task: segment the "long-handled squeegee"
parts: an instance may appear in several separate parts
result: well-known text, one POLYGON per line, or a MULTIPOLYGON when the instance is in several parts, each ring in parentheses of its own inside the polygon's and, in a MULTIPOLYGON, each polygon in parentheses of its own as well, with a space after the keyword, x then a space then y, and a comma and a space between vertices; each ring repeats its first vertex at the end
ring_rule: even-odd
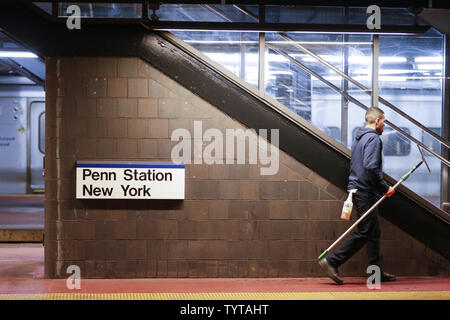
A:
MULTIPOLYGON (((333 250, 336 245, 356 228, 358 224, 374 210, 386 197, 384 194, 382 198, 381 198, 369 209, 342 235, 327 249, 317 258, 320 260, 325 256, 332 250, 333 250)), ((422 159, 419 163, 401 178, 393 187, 395 189, 403 182, 408 179, 409 176, 423 163, 425 163, 429 172, 432 173, 424 157, 419 145, 417 145, 419 149, 422 159)))

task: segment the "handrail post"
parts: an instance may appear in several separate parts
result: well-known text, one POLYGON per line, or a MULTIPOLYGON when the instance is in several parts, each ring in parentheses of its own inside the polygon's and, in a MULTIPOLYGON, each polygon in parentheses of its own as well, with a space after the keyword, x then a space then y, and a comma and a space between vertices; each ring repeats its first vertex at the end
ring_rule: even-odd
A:
POLYGON ((372 52, 372 90, 371 94, 372 102, 372 106, 378 107, 379 93, 379 88, 378 84, 379 79, 378 74, 379 76, 379 35, 375 34, 373 35, 372 52))
MULTIPOLYGON (((442 137, 448 140, 450 139, 450 70, 450 37, 447 33, 443 35, 444 39, 444 77, 442 80, 442 89, 443 87, 442 98, 443 102, 442 113, 441 131, 442 137)), ((441 202, 445 202, 450 203, 450 189, 449 185, 450 181, 449 174, 450 176, 450 167, 446 166, 441 166, 441 202)), ((441 146, 441 153, 444 158, 450 161, 450 150, 441 146)))
MULTIPOLYGON (((348 126, 349 120, 348 122, 349 108, 349 101, 345 95, 341 95, 341 143, 348 147, 348 126)), ((348 46, 344 44, 342 52, 343 70, 345 74, 349 74, 349 63, 348 59, 349 53, 348 46)), ((342 89, 344 93, 348 93, 348 80, 342 77, 341 81, 342 89)), ((348 42, 348 34, 343 34, 343 41, 344 43, 348 42)), ((346 13, 349 11, 346 7, 346 13)))
POLYGON ((258 84, 259 94, 264 97, 265 89, 265 33, 261 32, 260 34, 259 32, 259 65, 258 80, 258 84))

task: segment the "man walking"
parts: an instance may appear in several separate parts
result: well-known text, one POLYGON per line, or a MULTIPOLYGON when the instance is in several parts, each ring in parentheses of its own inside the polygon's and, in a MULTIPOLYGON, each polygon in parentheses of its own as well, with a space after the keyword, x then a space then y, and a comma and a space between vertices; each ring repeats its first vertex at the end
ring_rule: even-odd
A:
MULTIPOLYGON (((356 207, 358 217, 360 217, 384 194, 389 197, 396 192, 394 188, 387 185, 383 178, 382 171, 382 142, 380 136, 384 129, 385 116, 383 111, 376 107, 370 107, 365 114, 366 126, 357 131, 352 147, 352 153, 348 189, 359 189, 353 196, 353 201, 356 207)), ((366 244, 369 264, 378 266, 381 271, 381 281, 395 281, 396 277, 383 271, 382 262, 382 255, 380 249, 380 226, 378 214, 378 208, 377 208, 369 215, 357 226, 357 230, 352 233, 341 245, 335 252, 320 260, 319 264, 324 270, 330 278, 334 280, 337 284, 343 284, 343 280, 339 276, 338 271, 338 267, 344 263, 366 244)))

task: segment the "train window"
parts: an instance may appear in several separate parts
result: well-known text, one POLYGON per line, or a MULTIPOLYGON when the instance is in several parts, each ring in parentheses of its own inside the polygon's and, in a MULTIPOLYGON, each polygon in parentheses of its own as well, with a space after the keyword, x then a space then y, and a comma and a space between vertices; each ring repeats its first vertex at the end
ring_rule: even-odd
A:
MULTIPOLYGON (((392 128, 386 127, 382 136, 383 142, 383 154, 386 156, 406 156, 410 154, 411 148, 411 142, 401 134, 399 132, 395 132, 392 128)), ((410 130, 404 126, 399 128, 408 134, 410 134, 410 130)))
MULTIPOLYGON (((423 131, 422 132, 422 143, 427 146, 432 148, 431 149, 436 152, 440 154, 440 145, 439 141, 423 131)), ((441 133, 441 128, 433 127, 434 128, 429 128, 430 130, 438 135, 442 134, 441 133)), ((424 152, 425 157, 426 156, 430 156, 432 155, 428 152, 424 152)))
POLYGON ((42 112, 39 116, 39 139, 38 147, 40 152, 44 154, 45 152, 45 112, 42 112))

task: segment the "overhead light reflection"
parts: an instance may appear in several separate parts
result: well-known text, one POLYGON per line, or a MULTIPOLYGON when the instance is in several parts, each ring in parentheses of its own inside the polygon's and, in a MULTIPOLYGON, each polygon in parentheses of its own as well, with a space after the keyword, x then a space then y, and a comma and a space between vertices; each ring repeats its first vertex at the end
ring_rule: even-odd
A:
POLYGON ((441 56, 422 56, 418 57, 415 57, 415 62, 426 63, 430 63, 435 62, 439 63, 443 62, 443 57, 441 56))
POLYGON ((9 58, 37 58, 37 55, 34 54, 30 52, 24 51, 0 51, 0 57, 9 58))
POLYGON ((416 66, 420 69, 431 70, 440 70, 442 69, 442 65, 438 64, 419 64, 416 66))

